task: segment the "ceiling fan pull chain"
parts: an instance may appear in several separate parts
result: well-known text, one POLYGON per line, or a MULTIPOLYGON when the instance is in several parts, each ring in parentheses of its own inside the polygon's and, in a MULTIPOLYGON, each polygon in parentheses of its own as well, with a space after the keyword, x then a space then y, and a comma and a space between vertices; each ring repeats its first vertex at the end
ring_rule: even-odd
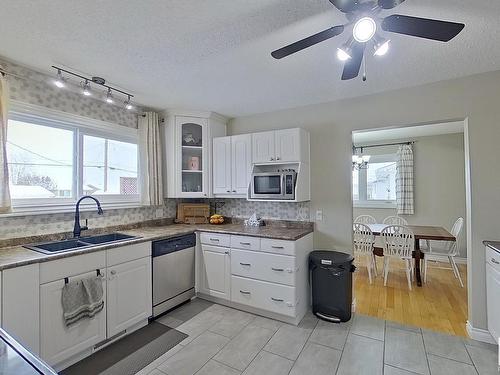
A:
POLYGON ((363 61, 363 73, 362 80, 365 81, 367 80, 366 69, 366 58, 364 58, 363 61))

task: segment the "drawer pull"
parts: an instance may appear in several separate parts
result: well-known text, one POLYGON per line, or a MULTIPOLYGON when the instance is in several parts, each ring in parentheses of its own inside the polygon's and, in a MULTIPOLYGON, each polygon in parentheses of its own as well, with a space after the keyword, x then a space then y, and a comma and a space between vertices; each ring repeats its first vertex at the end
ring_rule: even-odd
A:
POLYGON ((495 264, 499 265, 500 264, 499 260, 498 262, 495 258, 492 258, 491 261, 495 264))
POLYGON ((274 249, 284 249, 284 247, 282 246, 270 246, 274 249))
POLYGON ((252 292, 240 290, 240 292, 241 294, 250 295, 251 293, 252 292))
POLYGON ((245 266, 251 266, 251 264, 249 263, 244 263, 240 262, 240 265, 245 266))
POLYGON ((249 246, 252 244, 249 242, 240 242, 241 245, 249 246))
POLYGON ((276 268, 272 267, 271 269, 274 271, 282 272, 285 270, 281 268, 276 268))
POLYGON ((279 299, 272 297, 271 296, 271 300, 275 301, 276 302, 284 302, 284 300, 283 299, 279 299))
POLYGON ((221 240, 214 238, 210 238, 210 241, 218 242, 221 240))

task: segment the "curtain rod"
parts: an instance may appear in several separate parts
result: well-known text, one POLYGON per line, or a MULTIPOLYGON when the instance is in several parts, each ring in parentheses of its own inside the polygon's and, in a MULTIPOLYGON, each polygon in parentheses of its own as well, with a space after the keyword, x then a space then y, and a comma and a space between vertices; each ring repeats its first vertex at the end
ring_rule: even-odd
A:
POLYGON ((362 148, 366 148, 381 147, 385 146, 402 145, 411 145, 417 142, 415 141, 410 141, 408 142, 390 143, 373 145, 361 146, 357 146, 353 145, 353 146, 355 149, 362 148))

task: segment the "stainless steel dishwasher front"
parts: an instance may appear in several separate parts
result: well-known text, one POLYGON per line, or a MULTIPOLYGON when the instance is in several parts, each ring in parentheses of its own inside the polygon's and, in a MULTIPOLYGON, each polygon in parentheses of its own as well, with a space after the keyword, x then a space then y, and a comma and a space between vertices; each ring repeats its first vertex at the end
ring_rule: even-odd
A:
POLYGON ((196 236, 195 233, 181 236, 153 242, 152 246, 153 278, 153 318, 192 298, 195 294, 195 256, 196 236))

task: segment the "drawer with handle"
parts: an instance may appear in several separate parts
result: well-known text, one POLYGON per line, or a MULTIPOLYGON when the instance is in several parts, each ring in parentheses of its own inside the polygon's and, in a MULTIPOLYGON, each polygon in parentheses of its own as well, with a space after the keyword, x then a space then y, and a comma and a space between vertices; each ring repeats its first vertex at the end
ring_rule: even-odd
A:
POLYGON ((243 236, 235 235, 231 235, 231 248, 241 249, 252 250, 260 250, 260 243, 261 239, 257 237, 243 236))
POLYGON ((489 247, 486 247, 486 260, 493 268, 499 272, 500 272, 500 253, 489 247))
POLYGON ((288 255, 295 255, 295 242, 293 241, 280 240, 263 238, 261 240, 261 251, 279 254, 288 255))
POLYGON ((290 256, 279 255, 259 252, 233 249, 232 247, 231 252, 231 273, 235 275, 294 286, 297 271, 295 258, 290 256))
POLYGON ((231 300, 234 302, 269 311, 293 317, 296 317, 296 309, 297 305, 295 288, 293 287, 240 277, 232 275, 231 278, 231 300))
POLYGON ((215 246, 230 247, 230 235, 217 233, 201 232, 200 235, 200 242, 203 244, 207 244, 215 246))

